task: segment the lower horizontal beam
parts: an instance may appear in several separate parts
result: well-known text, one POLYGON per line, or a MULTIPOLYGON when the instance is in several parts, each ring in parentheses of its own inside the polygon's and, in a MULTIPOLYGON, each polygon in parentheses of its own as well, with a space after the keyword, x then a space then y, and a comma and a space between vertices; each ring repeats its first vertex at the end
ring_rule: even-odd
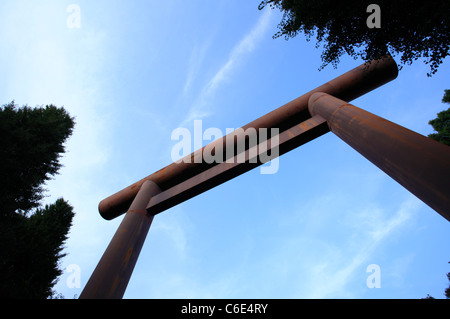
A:
POLYGON ((176 205, 200 194, 263 164, 261 157, 266 154, 266 150, 270 150, 270 160, 271 160, 330 131, 325 120, 319 116, 315 116, 281 133, 277 137, 273 137, 266 142, 263 142, 245 151, 245 161, 239 160, 238 155, 229 161, 218 164, 152 197, 147 206, 148 214, 155 215, 176 205))

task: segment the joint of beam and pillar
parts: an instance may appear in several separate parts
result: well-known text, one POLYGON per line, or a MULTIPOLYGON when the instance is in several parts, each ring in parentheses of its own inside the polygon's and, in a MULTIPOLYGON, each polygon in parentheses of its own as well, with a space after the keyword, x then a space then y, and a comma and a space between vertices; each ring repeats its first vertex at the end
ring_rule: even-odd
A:
POLYGON ((151 181, 145 181, 142 185, 120 225, 81 294, 79 299, 118 299, 122 298, 127 286, 154 217, 147 213, 146 207, 151 198, 162 191, 157 184, 151 181))

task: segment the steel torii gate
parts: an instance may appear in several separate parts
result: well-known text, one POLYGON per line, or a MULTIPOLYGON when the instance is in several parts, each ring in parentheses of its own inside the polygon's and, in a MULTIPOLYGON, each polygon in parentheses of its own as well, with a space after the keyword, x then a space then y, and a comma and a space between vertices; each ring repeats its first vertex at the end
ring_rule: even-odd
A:
POLYGON ((450 147, 437 142, 350 104, 348 102, 396 78, 398 74, 398 68, 392 57, 388 56, 381 59, 366 63, 328 82, 242 127, 244 131, 249 128, 254 128, 258 131, 263 128, 279 128, 279 135, 276 141, 272 137, 259 143, 265 143, 265 147, 254 146, 245 150, 245 162, 236 160, 237 155, 221 163, 207 163, 201 160, 204 148, 225 147, 227 136, 217 140, 189 155, 190 160, 173 163, 124 189, 100 202, 99 211, 103 218, 110 220, 127 212, 124 218, 81 294, 79 298, 122 298, 151 224, 155 215, 250 170, 262 164, 259 159, 255 162, 251 160, 265 151, 277 148, 277 154, 281 155, 326 133, 331 131, 450 222, 450 147))

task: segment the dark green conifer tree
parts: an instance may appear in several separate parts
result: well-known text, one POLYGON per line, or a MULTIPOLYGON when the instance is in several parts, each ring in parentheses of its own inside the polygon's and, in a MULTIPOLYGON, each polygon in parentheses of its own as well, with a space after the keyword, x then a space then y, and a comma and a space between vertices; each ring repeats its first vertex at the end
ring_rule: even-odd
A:
POLYGON ((64 143, 73 132, 74 121, 64 109, 50 105, 34 108, 26 106, 18 109, 14 101, 0 108, 0 298, 15 298, 40 299, 53 297, 55 293, 52 289, 62 272, 59 268, 58 261, 65 255, 62 251, 74 216, 73 208, 61 198, 54 203, 41 208, 40 204, 45 195, 43 185, 57 173, 61 166, 59 159, 65 151, 64 143))

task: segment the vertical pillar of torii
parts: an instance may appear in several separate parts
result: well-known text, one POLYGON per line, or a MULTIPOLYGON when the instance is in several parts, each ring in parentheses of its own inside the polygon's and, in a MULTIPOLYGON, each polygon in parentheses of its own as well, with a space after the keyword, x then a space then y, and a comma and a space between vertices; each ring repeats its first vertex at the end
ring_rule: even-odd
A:
POLYGON ((115 234, 94 271, 80 296, 81 299, 121 299, 125 291, 144 242, 150 227, 153 220, 153 216, 147 213, 146 207, 151 198, 162 190, 154 183, 150 181, 146 181, 141 187, 115 234))
MULTIPOLYGON (((376 61, 364 64, 313 90, 248 124, 242 128, 279 128, 279 156, 324 134, 331 131, 363 155, 445 218, 450 221, 450 147, 432 140, 356 107, 345 102, 356 98, 396 78, 398 70, 393 58, 389 56, 376 61)), ((128 211, 79 298, 122 298, 148 231, 154 215, 197 195, 262 164, 239 163, 204 164, 194 162, 188 163, 174 163, 154 173, 100 202, 99 210, 104 219, 112 219, 128 211)), ((225 137, 208 145, 219 145, 226 142, 225 137)), ((202 155, 203 148, 191 154, 191 158, 202 155)))
POLYGON ((318 115, 326 119, 329 127, 332 132, 409 191, 448 220, 450 222, 450 147, 387 120, 325 93, 315 93, 309 99, 309 109, 312 116, 318 115))

